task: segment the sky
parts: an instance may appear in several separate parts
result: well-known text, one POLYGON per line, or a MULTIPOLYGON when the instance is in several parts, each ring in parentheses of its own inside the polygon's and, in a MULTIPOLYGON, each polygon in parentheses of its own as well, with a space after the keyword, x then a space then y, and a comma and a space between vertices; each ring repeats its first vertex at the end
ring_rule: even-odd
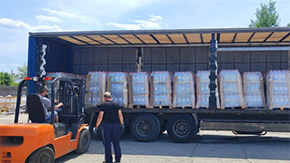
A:
MULTIPOLYGON (((189 29, 212 28, 239 28, 248 27, 251 19, 256 20, 255 11, 259 8, 261 3, 268 4, 270 0, 44 0, 0 0, 0 72, 12 72, 17 73, 17 68, 27 62, 28 50, 28 42, 29 32, 48 32, 71 31, 125 30, 167 29, 189 29)), ((276 10, 279 14, 279 18, 281 19, 280 26, 286 26, 290 21, 290 0, 276 0, 276 10)))

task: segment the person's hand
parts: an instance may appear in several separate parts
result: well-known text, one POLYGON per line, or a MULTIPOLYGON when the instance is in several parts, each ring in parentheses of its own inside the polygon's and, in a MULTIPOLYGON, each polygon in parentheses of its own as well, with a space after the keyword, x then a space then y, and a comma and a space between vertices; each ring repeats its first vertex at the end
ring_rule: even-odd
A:
POLYGON ((125 125, 123 124, 121 124, 120 128, 122 134, 125 130, 125 125))
POLYGON ((64 106, 63 105, 63 103, 61 101, 57 106, 57 108, 64 106))
POLYGON ((93 132, 93 133, 97 135, 99 128, 100 127, 96 126, 93 132))

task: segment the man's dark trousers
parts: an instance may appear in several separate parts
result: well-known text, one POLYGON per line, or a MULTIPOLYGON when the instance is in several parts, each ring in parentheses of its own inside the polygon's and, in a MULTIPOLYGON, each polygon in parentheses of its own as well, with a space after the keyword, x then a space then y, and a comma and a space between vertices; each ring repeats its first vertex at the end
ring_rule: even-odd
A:
POLYGON ((111 141, 113 143, 115 155, 115 160, 116 162, 120 162, 121 158, 121 151, 119 142, 120 134, 120 127, 119 123, 111 124, 107 123, 103 123, 103 142, 105 149, 105 158, 106 162, 112 162, 111 141))

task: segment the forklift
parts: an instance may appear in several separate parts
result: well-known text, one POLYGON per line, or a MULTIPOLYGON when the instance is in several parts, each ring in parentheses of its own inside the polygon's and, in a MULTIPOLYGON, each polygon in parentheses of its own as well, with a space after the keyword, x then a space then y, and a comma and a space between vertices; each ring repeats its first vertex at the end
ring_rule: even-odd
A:
POLYGON ((40 162, 54 162, 55 159, 73 151, 81 154, 86 152, 90 146, 91 135, 87 128, 88 125, 83 123, 85 118, 84 109, 85 80, 76 78, 28 77, 19 83, 15 113, 14 124, 0 124, 0 145, 1 149, 0 162, 10 163, 15 162, 27 162, 31 163, 40 162), (34 86, 35 86, 34 93, 27 95, 26 107, 28 114, 28 119, 27 123, 18 123, 20 108, 21 93, 22 89, 28 82, 33 82, 34 86), (37 93, 39 87, 45 85, 49 88, 51 104, 50 110, 51 112, 51 120, 46 123, 43 105, 40 97, 37 93), (55 123, 54 119, 55 104, 57 100, 63 103, 61 110, 57 110, 59 118, 59 123, 55 123))

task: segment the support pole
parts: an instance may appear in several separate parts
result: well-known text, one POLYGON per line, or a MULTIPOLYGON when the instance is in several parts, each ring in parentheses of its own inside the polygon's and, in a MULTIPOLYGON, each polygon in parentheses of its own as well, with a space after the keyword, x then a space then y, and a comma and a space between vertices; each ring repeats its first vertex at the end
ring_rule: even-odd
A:
POLYGON ((210 51, 209 63, 210 77, 209 75, 210 82, 209 86, 210 90, 209 104, 209 108, 212 109, 216 109, 217 107, 217 99, 216 95, 217 87, 217 41, 215 39, 215 35, 213 32, 212 35, 209 51, 210 51))
POLYGON ((137 49, 136 62, 136 72, 142 72, 143 70, 143 58, 142 60, 143 56, 142 58, 143 52, 143 48, 139 48, 137 49))

